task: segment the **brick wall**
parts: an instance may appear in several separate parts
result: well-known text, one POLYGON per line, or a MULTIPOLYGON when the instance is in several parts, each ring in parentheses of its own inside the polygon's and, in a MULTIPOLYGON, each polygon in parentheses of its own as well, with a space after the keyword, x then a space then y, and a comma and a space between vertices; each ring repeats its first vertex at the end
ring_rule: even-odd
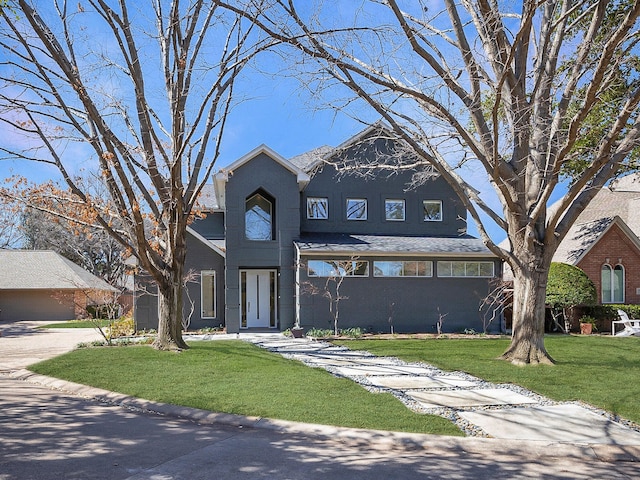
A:
POLYGON ((601 302, 601 268, 603 264, 607 263, 613 267, 620 263, 624 268, 625 276, 625 303, 631 303, 640 304, 640 294, 636 293, 640 286, 640 251, 618 225, 614 224, 593 247, 577 266, 583 270, 595 284, 598 292, 598 298, 601 302))

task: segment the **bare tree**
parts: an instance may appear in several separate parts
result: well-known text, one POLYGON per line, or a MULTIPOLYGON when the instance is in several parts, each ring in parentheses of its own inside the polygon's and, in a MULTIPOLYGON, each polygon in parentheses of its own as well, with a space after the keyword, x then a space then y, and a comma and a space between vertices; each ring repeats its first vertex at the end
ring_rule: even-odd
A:
POLYGON ((353 276, 359 269, 366 268, 364 263, 357 261, 358 257, 353 256, 348 259, 327 261, 323 262, 330 267, 330 270, 319 275, 325 277, 323 286, 320 286, 315 282, 307 281, 302 284, 302 289, 305 294, 312 295, 318 295, 328 300, 329 310, 333 325, 334 335, 338 336, 339 332, 340 304, 342 300, 348 299, 349 297, 341 293, 341 287, 346 277, 353 276))
POLYGON ((95 0, 53 1, 49 6, 24 0, 14 0, 0 10, 0 47, 4 51, 0 78, 0 118, 6 134, 0 147, 6 156, 56 166, 77 202, 83 203, 87 221, 108 231, 155 281, 159 294, 159 327, 154 347, 162 349, 188 348, 181 336, 186 227, 197 212, 197 200, 220 152, 220 143, 232 104, 234 86, 241 70, 259 49, 251 24, 205 0, 177 1, 155 0, 139 2, 95 0), (97 166, 110 196, 106 205, 85 191, 77 178, 79 166, 86 163, 97 166))
POLYGON ((0 196, 0 249, 18 248, 21 244, 22 246, 24 240, 22 232, 19 228, 20 224, 19 220, 23 211, 9 199, 1 195, 0 196))
POLYGON ((441 10, 435 10, 433 1, 369 0, 352 4, 324 1, 313 11, 305 1, 281 0, 243 2, 226 0, 226 7, 247 17, 272 37, 302 53, 301 67, 309 76, 305 82, 311 93, 321 92, 335 107, 367 121, 373 112, 383 118, 416 155, 416 167, 434 167, 463 200, 487 247, 507 263, 514 274, 513 339, 503 358, 517 364, 553 363, 544 346, 544 316, 546 279, 553 254, 577 216, 610 178, 622 172, 640 138, 638 119, 640 95, 637 67, 639 1, 564 0, 501 2, 481 0, 443 0, 441 10), (500 248, 490 237, 486 227, 493 222, 507 234, 510 248, 500 248), (481 175, 499 202, 497 208, 471 185, 481 175), (568 184, 567 192, 551 210, 551 199, 568 184), (358 99, 369 108, 368 113, 352 109, 358 99), (566 171, 572 176, 562 185, 566 171))
MULTIPOLYGON (((53 183, 35 184, 27 184, 20 182, 12 188, 4 187, 0 188, 0 199, 4 199, 10 211, 14 213, 14 221, 22 239, 21 248, 36 250, 53 250, 115 287, 121 287, 125 282, 125 254, 123 246, 103 229, 95 225, 91 215, 86 215, 87 211, 71 193, 53 183)), ((106 192, 93 197, 100 198, 102 204, 107 201, 106 192)))

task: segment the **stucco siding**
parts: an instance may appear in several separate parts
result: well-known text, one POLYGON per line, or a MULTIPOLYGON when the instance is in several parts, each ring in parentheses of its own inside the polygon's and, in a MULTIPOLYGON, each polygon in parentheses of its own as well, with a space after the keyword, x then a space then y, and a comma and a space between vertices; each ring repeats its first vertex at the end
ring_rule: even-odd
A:
MULTIPOLYGON (((225 282, 224 275, 224 258, 199 239, 187 232, 187 255, 185 263, 185 272, 189 280, 183 298, 183 318, 188 319, 191 309, 191 302, 193 302, 193 310, 189 324, 189 330, 211 327, 217 327, 225 324, 224 297, 225 282), (201 271, 215 271, 216 318, 202 318, 201 289, 201 271)), ((158 329, 158 315, 157 288, 150 277, 146 275, 139 275, 135 278, 137 283, 134 301, 134 316, 137 330, 158 329)))
MULTIPOLYGON (((323 164, 312 173, 311 180, 303 192, 301 202, 301 231, 306 232, 351 233, 383 235, 419 235, 428 236, 457 235, 466 230, 466 212, 460 200, 442 177, 436 177, 415 188, 410 186, 415 171, 380 171, 376 180, 356 174, 338 173, 335 167, 329 164, 323 164), (306 211, 307 200, 310 196, 328 198, 328 219, 308 219, 306 211), (348 198, 363 198, 367 200, 367 221, 351 220, 346 219, 346 203, 348 198), (385 220, 385 201, 387 200, 405 200, 405 219, 401 221, 385 220), (423 200, 438 200, 442 202, 442 221, 424 221, 423 208, 423 200)), ((363 158, 373 159, 389 150, 384 140, 378 139, 371 145, 367 144, 355 146, 344 151, 342 156, 348 158, 363 158)))
MULTIPOLYGON (((436 262, 448 258, 430 258, 434 263, 434 275, 430 277, 415 278, 409 277, 373 277, 371 264, 377 258, 359 257, 358 260, 370 261, 369 277, 346 277, 341 286, 340 295, 346 297, 340 301, 338 329, 359 327, 371 332, 391 332, 391 325, 396 333, 423 332, 436 332, 439 315, 443 315, 442 331, 447 332, 458 332, 469 328, 478 332, 487 331, 501 331, 499 319, 486 326, 483 322, 483 311, 479 311, 480 304, 490 291, 490 278, 438 278, 435 269, 436 262)), ((303 268, 301 272, 301 325, 305 328, 332 328, 332 317, 329 310, 329 301, 322 295, 327 279, 320 277, 309 278, 303 268), (317 294, 309 294, 314 289, 317 294)), ((499 262, 495 262, 495 273, 499 276, 499 262)), ((334 292, 335 284, 330 282, 329 287, 334 292)), ((405 260, 417 260, 414 256, 405 260)))
POLYGON ((299 189, 296 174, 287 169, 264 153, 261 153, 232 172, 226 185, 226 208, 225 223, 227 251, 226 260, 226 323, 228 332, 238 332, 240 328, 240 314, 239 269, 251 269, 256 268, 273 269, 278 271, 278 325, 282 330, 294 324, 293 271, 294 258, 293 249, 293 240, 299 235, 300 229, 299 189), (245 239, 245 201, 258 190, 274 200, 275 205, 274 214, 275 226, 273 240, 259 241, 245 239))
POLYGON ((207 239, 225 239, 224 222, 224 212, 212 212, 206 214, 205 218, 198 219, 190 225, 195 231, 207 239))
POLYGON ((193 310, 188 330, 195 330, 203 328, 225 326, 224 291, 225 284, 224 273, 224 258, 212 249, 191 235, 187 236, 187 257, 185 263, 185 270, 188 274, 187 291, 183 299, 184 303, 184 314, 187 319, 193 303, 193 310), (202 292, 201 275, 202 271, 215 272, 215 293, 216 297, 215 304, 215 318, 202 318, 202 292))

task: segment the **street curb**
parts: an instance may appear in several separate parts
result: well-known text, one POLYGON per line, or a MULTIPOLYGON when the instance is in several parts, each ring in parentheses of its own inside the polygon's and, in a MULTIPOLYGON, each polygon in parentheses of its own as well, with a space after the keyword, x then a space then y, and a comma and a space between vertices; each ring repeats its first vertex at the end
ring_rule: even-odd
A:
POLYGON ((67 393, 132 410, 185 420, 204 425, 222 425, 232 427, 266 429, 284 434, 310 436, 341 441, 351 445, 362 445, 369 449, 397 450, 414 452, 423 451, 448 457, 462 454, 484 456, 489 452, 496 458, 525 454, 533 461, 539 458, 578 459, 607 463, 640 461, 640 445, 575 444, 559 442, 508 440, 489 438, 457 437, 348 428, 214 412, 152 401, 37 374, 26 370, 17 370, 7 374, 10 378, 24 381, 67 393))

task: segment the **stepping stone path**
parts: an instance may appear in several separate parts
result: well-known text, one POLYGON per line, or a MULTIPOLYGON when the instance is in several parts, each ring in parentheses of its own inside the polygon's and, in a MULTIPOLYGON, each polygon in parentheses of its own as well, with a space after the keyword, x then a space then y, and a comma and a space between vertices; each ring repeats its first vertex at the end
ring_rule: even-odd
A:
POLYGON ((515 385, 497 385, 461 372, 446 372, 427 364, 407 363, 395 358, 374 356, 367 352, 350 350, 325 342, 306 339, 289 339, 280 335, 250 335, 242 336, 256 345, 289 358, 300 361, 311 367, 322 368, 337 376, 350 378, 372 392, 389 392, 398 398, 409 408, 420 413, 440 415, 453 421, 468 435, 473 436, 525 440, 541 440, 593 444, 640 445, 640 429, 637 425, 614 417, 606 412, 579 403, 558 403, 515 385))

